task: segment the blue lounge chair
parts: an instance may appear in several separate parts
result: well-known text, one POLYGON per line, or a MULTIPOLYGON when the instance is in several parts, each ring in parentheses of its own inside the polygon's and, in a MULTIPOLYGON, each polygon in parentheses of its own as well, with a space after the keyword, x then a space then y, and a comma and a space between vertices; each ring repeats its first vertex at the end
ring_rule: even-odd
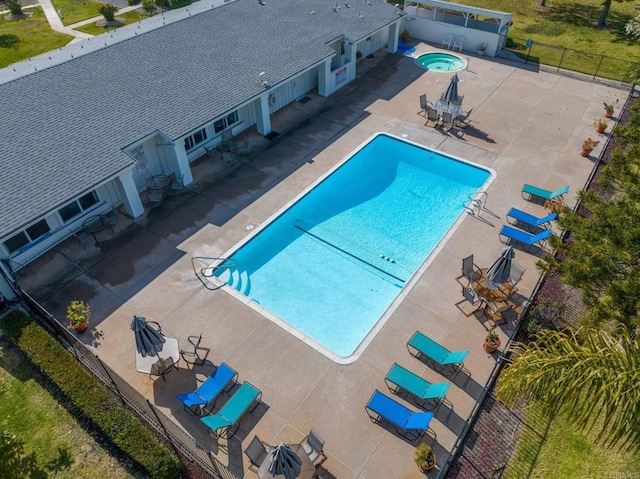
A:
POLYGON ((249 383, 245 381, 216 414, 206 416, 201 418, 201 421, 207 426, 209 433, 215 433, 218 437, 227 432, 227 437, 230 430, 242 417, 246 413, 253 402, 259 399, 262 392, 249 383))
POLYGON ((425 357, 431 360, 435 363, 441 366, 445 366, 462 367, 464 360, 470 351, 463 350, 451 352, 445 348, 418 331, 417 330, 407 343, 407 348, 412 355, 417 358, 425 357))
POLYGON ((415 435, 414 439, 418 439, 428 428, 431 420, 434 416, 434 412, 415 412, 382 393, 376 389, 365 408, 371 420, 375 423, 379 423, 384 419, 397 428, 400 433, 409 436, 415 435))
POLYGON ((557 213, 555 212, 549 214, 543 217, 537 217, 514 207, 512 207, 508 212, 506 216, 514 220, 509 222, 515 226, 518 222, 531 227, 542 228, 549 228, 551 221, 557 219, 557 213))
POLYGON ((507 244, 512 240, 523 244, 524 248, 526 249, 533 246, 542 247, 546 240, 551 236, 552 232, 550 229, 546 229, 535 235, 526 232, 512 227, 508 225, 503 225, 499 234, 502 242, 507 244))
POLYGON ((432 384, 421 377, 406 369, 396 363, 394 363, 385 378, 388 388, 396 392, 401 389, 406 391, 416 397, 419 401, 424 402, 430 400, 435 400, 436 407, 440 401, 444 399, 451 383, 445 382, 432 384))
POLYGON ((231 384, 233 384, 233 379, 237 376, 237 372, 225 364, 223 362, 193 393, 179 394, 176 396, 183 404, 184 409, 191 414, 203 413, 206 406, 231 384))
POLYGON ((528 184, 524 184, 522 190, 522 195, 524 199, 529 199, 529 200, 533 197, 537 197, 541 198, 545 200, 551 200, 555 199, 562 200, 564 196, 569 190, 569 185, 566 185, 554 191, 549 191, 542 188, 536 187, 528 184), (524 196, 528 194, 528 197, 524 196))

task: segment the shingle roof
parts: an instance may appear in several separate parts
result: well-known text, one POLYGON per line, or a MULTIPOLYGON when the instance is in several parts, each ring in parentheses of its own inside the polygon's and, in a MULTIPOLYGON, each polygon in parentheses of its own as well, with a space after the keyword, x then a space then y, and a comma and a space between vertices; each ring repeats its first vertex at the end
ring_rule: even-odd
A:
POLYGON ((106 180, 131 165, 133 160, 120 149, 158 129, 174 139, 255 97, 265 91, 258 74, 264 70, 272 87, 334 54, 326 43, 345 33, 354 43, 397 19, 393 6, 378 0, 352 0, 350 9, 341 2, 339 11, 334 12, 335 0, 264 0, 264 6, 256 0, 237 0, 51 67, 0 85, 4 121, 0 133, 0 165, 4 184, 0 191, 0 237, 14 231, 33 219, 106 180))

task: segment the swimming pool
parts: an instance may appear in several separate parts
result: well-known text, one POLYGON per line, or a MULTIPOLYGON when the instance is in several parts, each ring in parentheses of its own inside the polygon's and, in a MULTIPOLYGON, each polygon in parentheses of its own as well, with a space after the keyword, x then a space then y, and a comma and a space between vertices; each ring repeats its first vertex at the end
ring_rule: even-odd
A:
POLYGON ((464 58, 458 56, 450 53, 438 52, 431 52, 420 55, 416 60, 416 63, 427 70, 437 72, 455 72, 466 68, 467 62, 464 58))
POLYGON ((345 363, 355 361, 373 335, 370 331, 377 325, 381 329, 381 319, 393 301, 460 216, 464 208, 463 203, 480 189, 492 175, 488 170, 386 134, 376 134, 342 163, 226 257, 230 266, 213 270, 219 279, 250 299, 249 304, 335 361, 345 363))

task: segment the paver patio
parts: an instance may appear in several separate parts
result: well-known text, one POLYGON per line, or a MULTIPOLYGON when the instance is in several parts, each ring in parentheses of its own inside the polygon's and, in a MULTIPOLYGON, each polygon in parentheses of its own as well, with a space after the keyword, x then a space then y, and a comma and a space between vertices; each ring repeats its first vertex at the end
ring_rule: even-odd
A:
MULTIPOLYGON (((591 122, 602 115, 602 100, 612 103, 628 96, 623 90, 538 71, 494 59, 471 57, 467 69, 458 73, 466 110, 473 106, 472 125, 461 135, 424 126, 425 118, 419 114, 419 94, 426 93, 433 102, 446 87, 451 75, 424 71, 411 58, 377 52, 375 60, 366 60, 371 76, 364 75, 329 98, 314 96, 306 104, 296 103, 275 115, 273 125, 284 134, 272 143, 252 135, 252 148, 265 148, 227 176, 218 180, 220 164, 205 158, 195 166, 195 183, 135 221, 122 219, 120 236, 92 245, 70 239, 20 272, 19 284, 55 316, 63 320, 65 305, 74 298, 89 301, 93 314, 89 332, 79 337, 104 361, 214 453, 239 476, 254 477, 242 452, 255 434, 268 443, 299 442, 313 426, 326 441, 327 469, 337 478, 377 479, 422 477, 412 460, 414 445, 369 420, 364 407, 375 388, 388 393, 383 378, 394 361, 433 382, 453 381, 447 397, 452 404, 440 406, 431 425, 438 439, 425 438, 435 445, 439 465, 443 465, 484 387, 498 356, 484 353, 485 319, 480 313, 466 317, 454 305, 462 296, 457 281, 463 256, 474 253, 476 264, 486 267, 502 247, 497 234, 511 205, 540 216, 544 208, 521 199, 520 190, 525 181, 551 190, 568 183, 571 189, 566 201, 571 206, 593 167, 593 160, 580 157, 580 145, 587 136, 598 137, 591 122), (338 365, 225 292, 206 288, 193 273, 191 257, 218 257, 224 254, 375 133, 381 130, 494 169, 498 176, 488 188, 487 208, 500 218, 485 214, 486 222, 465 214, 393 305, 389 319, 358 360, 348 365, 338 365), (249 381, 263 391, 261 408, 243 419, 238 433, 228 442, 211 439, 199 419, 185 414, 175 394, 191 391, 222 361, 239 371, 239 381, 249 381), (134 371, 135 340, 129 325, 134 313, 160 323, 165 333, 184 342, 188 335, 203 333, 203 345, 212 349, 206 365, 169 372, 165 383, 134 371), (446 377, 409 355, 404 344, 417 329, 451 350, 470 349, 465 372, 446 377)), ((534 265, 538 257, 517 249, 515 261, 528 269, 519 285, 519 301, 525 303, 540 276, 534 265)), ((513 330, 513 322, 499 327, 503 346, 513 330)), ((436 49, 428 44, 417 44, 417 54, 436 49)))

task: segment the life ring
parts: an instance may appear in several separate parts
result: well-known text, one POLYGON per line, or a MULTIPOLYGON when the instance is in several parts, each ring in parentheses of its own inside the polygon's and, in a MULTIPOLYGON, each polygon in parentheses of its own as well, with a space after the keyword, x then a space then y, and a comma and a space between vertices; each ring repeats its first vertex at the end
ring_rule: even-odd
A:
POLYGON ((277 100, 275 95, 274 94, 270 94, 268 97, 268 103, 273 106, 274 105, 275 105, 277 100))

